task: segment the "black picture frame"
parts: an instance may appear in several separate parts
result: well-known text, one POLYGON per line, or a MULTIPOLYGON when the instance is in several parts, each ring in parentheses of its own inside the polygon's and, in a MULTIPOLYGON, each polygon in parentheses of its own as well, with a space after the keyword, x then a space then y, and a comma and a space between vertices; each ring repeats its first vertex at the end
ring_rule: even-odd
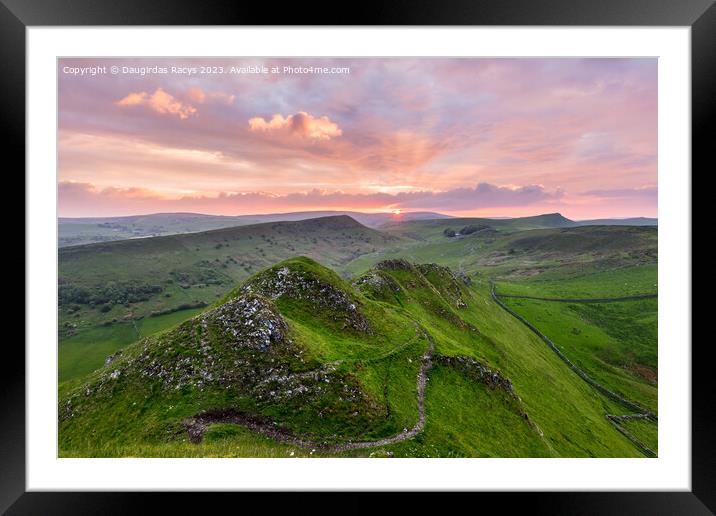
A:
MULTIPOLYGON (((318 3, 240 3, 223 0, 204 0, 198 3, 184 0, 123 1, 75 0, 0 0, 0 92, 0 115, 5 164, 12 156, 15 176, 25 165, 25 31, 28 26, 192 25, 478 25, 691 26, 692 74, 692 167, 705 168, 713 151, 709 135, 716 132, 713 86, 716 78, 716 7, 713 0, 467 0, 367 2, 329 6, 318 3)), ((480 510, 493 505, 507 512, 527 503, 531 514, 712 514, 716 509, 716 465, 714 411, 711 396, 716 387, 709 358, 709 342, 693 342, 692 350, 692 488, 691 492, 491 493, 478 494, 480 510)), ((6 339, 0 381, 0 510, 12 514, 116 514, 150 508, 148 499, 163 504, 162 513, 206 511, 215 504, 231 504, 234 497, 242 497, 242 503, 256 503, 251 494, 233 494, 191 497, 186 494, 25 492, 25 356, 16 339, 6 339)), ((376 503, 361 496, 355 503, 341 504, 341 510, 368 511, 376 503)), ((422 496, 412 496, 403 509, 416 502, 422 504, 422 496)), ((314 499, 306 502, 317 509, 315 496, 300 495, 314 499)), ((318 504, 330 510, 328 501, 318 504)))

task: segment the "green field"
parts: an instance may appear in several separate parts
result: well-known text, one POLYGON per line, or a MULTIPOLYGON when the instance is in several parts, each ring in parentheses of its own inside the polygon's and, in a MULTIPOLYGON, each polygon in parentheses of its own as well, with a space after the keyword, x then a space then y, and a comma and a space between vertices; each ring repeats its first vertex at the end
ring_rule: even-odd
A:
POLYGON ((600 304, 578 304, 508 298, 502 300, 518 313, 526 318, 553 341, 575 363, 596 380, 611 390, 654 411, 657 409, 657 391, 656 387, 657 367, 657 338, 656 334, 657 308, 655 300, 632 301, 600 304))
POLYGON ((575 302, 561 302, 556 299, 578 300, 600 299, 657 294, 657 265, 649 264, 588 273, 580 276, 568 275, 561 280, 555 271, 520 281, 499 281, 495 289, 499 296, 527 296, 554 300, 527 299, 503 297, 503 302, 527 319, 546 335, 574 362, 590 376, 609 389, 653 411, 657 411, 657 389, 658 373, 657 342, 658 299, 651 298, 599 303, 575 302))
POLYGON ((133 324, 129 323, 125 323, 91 329, 80 334, 60 341, 58 352, 59 360, 59 382, 83 376, 102 366, 107 356, 137 340, 138 334, 133 324))
POLYGON ((86 375, 103 365, 105 359, 111 354, 142 337, 171 328, 203 310, 198 308, 178 311, 169 314, 143 318, 138 321, 117 322, 112 324, 92 327, 74 336, 59 340, 59 381, 61 382, 86 375))
POLYGON ((621 424, 627 431, 654 451, 658 451, 658 432, 657 423, 649 420, 641 419, 634 419, 630 420, 624 421, 621 424))
MULTIPOLYGON (((607 414, 623 415, 629 411, 588 384, 531 330, 492 299, 491 283, 496 282, 498 294, 571 299, 615 297, 657 293, 656 228, 602 225, 578 227, 558 215, 506 220, 474 219, 416 220, 372 230, 346 217, 252 225, 215 231, 71 247, 60 250, 60 452, 62 456, 209 456, 638 457, 644 453, 606 418, 607 414), (415 427, 412 437, 360 449, 341 449, 346 443, 392 439, 415 427), (201 425, 201 442, 191 442, 186 425, 201 425), (425 373, 424 395, 415 385, 425 373), (421 395, 424 400, 424 427, 420 426, 421 395), (423 373, 427 354, 433 367, 423 373), (120 351, 109 365, 104 359, 120 351)), ((592 304, 502 297, 502 301, 551 338, 567 357, 604 387, 656 413, 657 407, 657 298, 592 304)), ((622 423, 635 437, 656 451, 656 423, 630 420, 622 423)))
POLYGON ((566 277, 557 270, 517 282, 501 281, 498 290, 499 294, 562 298, 598 298, 631 296, 645 294, 656 294, 658 285, 656 264, 643 265, 592 272, 576 276, 571 275, 566 277))

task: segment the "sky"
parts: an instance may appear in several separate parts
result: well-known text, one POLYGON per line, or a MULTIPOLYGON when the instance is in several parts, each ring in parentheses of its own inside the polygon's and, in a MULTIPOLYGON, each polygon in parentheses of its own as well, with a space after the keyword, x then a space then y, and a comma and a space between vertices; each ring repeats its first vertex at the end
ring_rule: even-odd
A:
POLYGON ((572 219, 614 217, 657 216, 657 59, 599 59, 369 58, 359 59, 295 58, 288 59, 208 58, 74 59, 58 60, 58 196, 60 217, 93 217, 175 212, 233 215, 319 210, 352 210, 370 212, 434 211, 459 216, 520 216, 559 212, 572 219))

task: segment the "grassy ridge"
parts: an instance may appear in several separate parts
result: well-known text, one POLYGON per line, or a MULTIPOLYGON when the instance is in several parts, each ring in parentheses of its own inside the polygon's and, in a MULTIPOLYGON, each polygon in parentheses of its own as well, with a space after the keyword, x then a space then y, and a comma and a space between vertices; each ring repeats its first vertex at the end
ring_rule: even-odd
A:
MULTIPOLYGON (((126 349, 116 361, 61 391, 60 447, 62 456, 145 454, 167 456, 185 453, 188 445, 180 422, 205 408, 234 407, 261 415, 298 434, 326 440, 371 439, 393 435, 412 424, 416 418, 415 373, 427 343, 421 332, 432 335, 438 355, 472 357, 510 379, 513 391, 491 388, 439 363, 431 373, 426 402, 427 423, 424 432, 412 439, 373 450, 343 452, 352 456, 388 453, 398 456, 637 456, 639 451, 607 422, 603 415, 608 403, 567 370, 539 341, 495 305, 481 283, 468 287, 442 267, 395 264, 372 271, 378 276, 391 279, 392 298, 382 299, 386 289, 358 281, 359 292, 332 272, 307 259, 287 261, 253 277, 213 309, 171 330, 142 340, 126 349), (274 329, 285 325, 266 350, 251 347, 259 320, 274 329), (248 347, 236 346, 228 331, 249 332, 241 339, 248 347), (261 318, 252 320, 251 303, 258 303, 261 318), (289 380, 270 380, 274 369, 289 380), (223 330, 226 318, 237 321, 223 330)), ((226 454, 228 445, 256 456, 286 455, 294 447, 272 443, 227 424, 212 426, 203 443, 187 454, 226 454)))
POLYGON ((106 358, 118 350, 137 340, 138 334, 134 325, 129 323, 115 324, 110 326, 94 328, 60 342, 58 350, 58 370, 59 382, 81 377, 95 370, 103 365, 106 358))

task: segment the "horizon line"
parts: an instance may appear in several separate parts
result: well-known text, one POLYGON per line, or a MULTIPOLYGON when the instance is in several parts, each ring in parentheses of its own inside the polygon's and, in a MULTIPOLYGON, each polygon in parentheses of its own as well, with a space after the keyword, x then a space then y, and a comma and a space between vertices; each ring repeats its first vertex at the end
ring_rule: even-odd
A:
POLYGON ((552 215, 558 215, 575 222, 595 220, 613 220, 646 219, 658 220, 658 216, 647 216, 643 215, 631 216, 617 216, 571 219, 560 212, 550 212, 519 216, 457 216, 429 210, 400 210, 399 214, 394 211, 372 211, 368 212, 356 210, 307 210, 303 211, 276 212, 266 213, 253 213, 230 215, 193 212, 162 212, 140 213, 128 215, 84 216, 57 216, 57 219, 71 219, 75 220, 86 219, 109 219, 164 215, 190 215, 223 218, 248 217, 259 217, 317 213, 352 213, 364 215, 402 215, 419 213, 432 214, 447 218, 466 219, 470 218, 479 219, 516 219, 552 215))

